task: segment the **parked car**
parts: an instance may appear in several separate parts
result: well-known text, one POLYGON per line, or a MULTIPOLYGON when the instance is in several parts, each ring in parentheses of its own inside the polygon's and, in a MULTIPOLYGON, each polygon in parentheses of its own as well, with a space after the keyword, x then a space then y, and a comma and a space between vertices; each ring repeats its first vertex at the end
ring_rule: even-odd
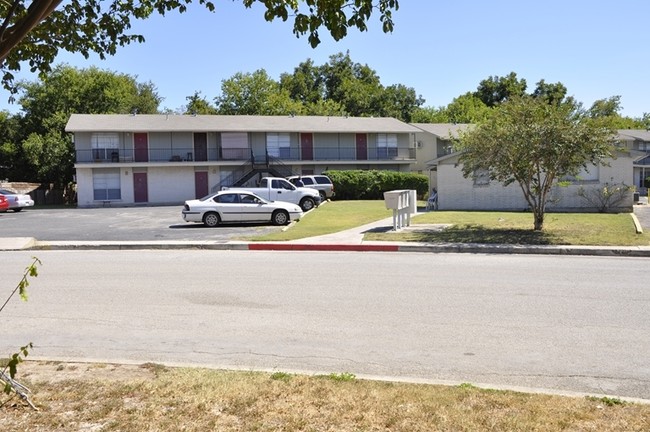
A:
POLYGON ((9 204, 9 208, 14 211, 17 212, 21 211, 23 208, 30 207, 34 206, 34 202, 30 195, 26 194, 20 194, 10 191, 6 189, 0 189, 0 194, 4 195, 9 204))
POLYGON ((209 227, 214 227, 222 223, 237 223, 270 222, 276 225, 284 225, 301 218, 303 213, 299 205, 278 201, 268 201, 250 192, 224 190, 199 199, 189 200, 185 202, 182 212, 182 216, 185 221, 203 223, 209 227))
POLYGON ((323 201, 330 198, 334 197, 335 195, 334 187, 330 178, 324 175, 302 175, 300 176, 291 176, 286 178, 294 185, 312 188, 318 190, 323 201))
POLYGON ((9 208, 9 203, 5 196, 1 194, 0 195, 0 212, 6 212, 9 208))
POLYGON ((265 177, 259 180, 258 187, 226 187, 222 190, 237 191, 244 191, 253 193, 269 201, 282 201, 300 205, 303 212, 307 212, 318 206, 322 200, 318 190, 312 188, 302 187, 297 187, 284 178, 270 177, 265 177))

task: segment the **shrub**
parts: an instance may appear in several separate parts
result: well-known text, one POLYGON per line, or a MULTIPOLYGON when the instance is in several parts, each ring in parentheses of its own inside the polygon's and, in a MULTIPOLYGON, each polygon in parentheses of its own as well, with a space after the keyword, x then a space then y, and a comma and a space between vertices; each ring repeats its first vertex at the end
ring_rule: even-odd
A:
POLYGON ((341 200, 374 200, 383 199, 383 192, 391 190, 416 190, 418 197, 422 198, 428 194, 428 179, 425 175, 413 173, 408 173, 380 170, 347 170, 343 171, 327 171, 323 173, 331 179, 336 193, 335 198, 341 200))

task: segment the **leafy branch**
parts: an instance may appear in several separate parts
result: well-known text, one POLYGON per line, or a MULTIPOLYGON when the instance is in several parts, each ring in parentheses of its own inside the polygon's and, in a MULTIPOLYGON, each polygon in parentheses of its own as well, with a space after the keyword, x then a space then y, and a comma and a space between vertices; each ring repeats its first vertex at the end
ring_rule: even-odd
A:
MULTIPOLYGON (((32 349, 33 345, 31 342, 20 348, 19 352, 12 354, 6 362, 2 371, 0 371, 0 384, 4 385, 4 393, 8 395, 15 394, 25 401, 32 409, 37 409, 28 396, 30 390, 26 387, 15 380, 18 364, 22 363, 28 355, 28 349, 32 349)), ((0 308, 0 312, 2 312, 10 300, 18 293, 20 297, 23 301, 27 301, 27 288, 29 285, 29 278, 38 277, 38 266, 43 264, 38 258, 32 257, 33 261, 25 270, 22 277, 15 288, 14 288, 0 308)))

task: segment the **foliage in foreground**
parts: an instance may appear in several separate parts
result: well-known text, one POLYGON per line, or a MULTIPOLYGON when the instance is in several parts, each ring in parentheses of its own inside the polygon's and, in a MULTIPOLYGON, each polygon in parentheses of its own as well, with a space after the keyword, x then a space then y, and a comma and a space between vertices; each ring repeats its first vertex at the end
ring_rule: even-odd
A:
MULTIPOLYGON (((18 352, 11 355, 9 359, 4 362, 3 368, 0 372, 0 383, 4 386, 3 390, 6 395, 17 395, 33 408, 34 406, 28 396, 29 391, 26 387, 14 380, 17 373, 18 364, 22 363, 29 352, 27 351, 33 347, 31 342, 21 348, 18 352)), ((25 270, 19 282, 9 295, 5 302, 0 307, 1 313, 17 292, 23 301, 27 301, 27 288, 29 285, 29 277, 38 277, 38 271, 37 266, 41 264, 38 258, 33 257, 33 261, 25 270)))
POLYGON ((35 389, 40 411, 27 414, 20 407, 2 409, 5 430, 119 430, 123 432, 150 430, 220 431, 224 432, 245 430, 278 431, 335 430, 340 431, 375 430, 403 432, 446 430, 465 431, 487 430, 496 431, 555 431, 559 430, 646 431, 650 421, 650 405, 612 402, 601 398, 577 398, 481 389, 472 385, 446 386, 368 381, 354 378, 353 374, 335 374, 323 376, 310 376, 276 373, 233 372, 197 369, 173 369, 162 366, 78 365, 59 364, 38 375, 35 367, 27 379, 35 389))
MULTIPOLYGON (((3 87, 13 91, 13 72, 21 70, 21 63, 28 61, 32 72, 47 73, 59 51, 78 52, 88 58, 91 53, 95 53, 102 59, 115 54, 118 48, 134 43, 144 43, 144 35, 130 33, 134 20, 145 20, 155 14, 164 15, 170 11, 187 12, 192 0, 109 0, 72 0, 64 2, 60 0, 43 0, 39 1, 15 0, 10 2, 0 2, 0 69, 3 87)), ((249 9, 256 3, 262 3, 265 21, 293 19, 292 31, 297 36, 308 35, 309 44, 315 48, 320 42, 319 30, 325 28, 336 41, 346 37, 349 28, 356 28, 362 31, 367 30, 367 23, 373 14, 379 14, 383 32, 393 32, 392 12, 399 9, 398 0, 357 0, 353 2, 300 0, 241 0, 244 6, 249 9)), ((204 6, 210 12, 216 12, 215 4, 209 0, 197 0, 197 4, 204 6)))

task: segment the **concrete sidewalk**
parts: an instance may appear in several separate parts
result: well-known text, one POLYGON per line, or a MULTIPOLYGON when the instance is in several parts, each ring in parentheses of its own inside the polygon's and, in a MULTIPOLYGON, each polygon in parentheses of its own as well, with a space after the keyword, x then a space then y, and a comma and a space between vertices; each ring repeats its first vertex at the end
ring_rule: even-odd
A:
MULTIPOLYGON (((404 242, 368 241, 363 240, 365 233, 375 231, 387 232, 393 229, 393 218, 388 218, 348 230, 326 235, 282 242, 202 241, 175 241, 171 240, 153 241, 40 241, 30 237, 10 238, 0 238, 0 251, 33 250, 90 250, 94 249, 117 250, 168 249, 242 250, 329 251, 390 252, 468 253, 533 254, 650 257, 650 246, 554 246, 534 245, 444 244, 404 242)), ((642 210, 644 220, 650 221, 650 206, 646 205, 642 210)), ((419 229, 413 222, 411 226, 402 229, 419 229)))

